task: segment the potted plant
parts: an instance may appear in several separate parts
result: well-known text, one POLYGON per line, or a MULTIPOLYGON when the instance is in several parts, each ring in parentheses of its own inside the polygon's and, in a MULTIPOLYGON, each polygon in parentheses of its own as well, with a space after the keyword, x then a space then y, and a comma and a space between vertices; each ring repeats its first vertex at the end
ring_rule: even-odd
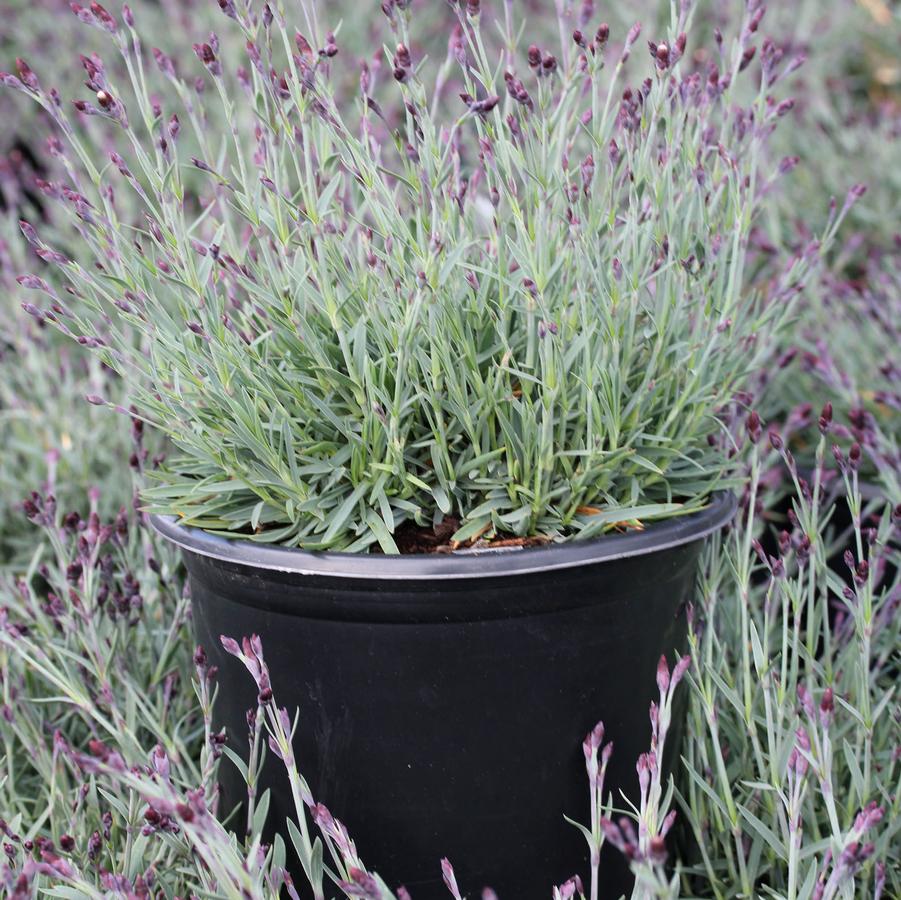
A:
MULTIPOLYGON (((453 853, 461 883, 492 882, 502 896, 530 896, 579 869, 585 842, 563 819, 581 812, 583 770, 577 739, 602 717, 617 748, 605 782, 616 807, 633 791, 633 761, 645 747, 657 660, 681 646, 701 542, 730 519, 728 413, 788 312, 815 249, 774 270, 767 296, 746 290, 746 247, 762 195, 780 170, 764 166, 766 138, 792 105, 773 96, 775 83, 795 66, 764 42, 754 99, 742 107, 731 92, 753 59, 759 14, 751 7, 734 42, 687 59, 688 3, 673 9, 672 32, 637 52, 639 26, 614 39, 605 24, 585 23, 558 50, 517 47, 515 22, 502 21, 499 60, 488 53, 477 1, 458 6, 448 53, 428 90, 409 35, 409 3, 384 3, 393 45, 361 66, 356 98, 333 92, 341 45, 310 9, 295 23, 281 6, 220 0, 223 11, 247 49, 238 69, 214 36, 194 46, 205 76, 140 43, 131 12, 72 6, 80 19, 108 33, 121 59, 82 58, 90 94, 76 99, 77 119, 24 61, 1 80, 43 104, 69 142, 50 141, 69 179, 46 190, 72 213, 81 240, 70 249, 49 246, 29 222, 21 230, 49 271, 20 278, 50 301, 25 307, 90 348, 131 387, 133 420, 165 432, 176 452, 148 474, 144 500, 158 530, 185 550, 198 640, 220 670, 218 714, 239 757, 248 748, 246 712, 256 701, 219 635, 261 634, 282 701, 301 712, 294 742, 312 792, 350 825, 372 866, 422 899, 440 886, 439 856, 453 853), (116 193, 133 192, 142 218, 121 219, 116 193)), ((273 770, 269 820, 280 830, 293 806, 273 770)), ((224 774, 223 815, 247 794, 224 774)))

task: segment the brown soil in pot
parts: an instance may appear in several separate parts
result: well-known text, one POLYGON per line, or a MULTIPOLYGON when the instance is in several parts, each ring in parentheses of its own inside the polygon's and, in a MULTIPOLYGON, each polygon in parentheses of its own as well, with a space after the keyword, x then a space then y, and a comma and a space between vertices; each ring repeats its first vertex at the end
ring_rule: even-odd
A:
MULTIPOLYGON (((492 540, 476 538, 460 543, 451 541, 452 536, 461 526, 461 520, 455 516, 445 517, 435 528, 418 526, 415 522, 407 521, 397 527, 393 536, 396 544, 401 554, 449 553, 463 549, 498 549, 508 547, 526 547, 537 546, 548 543, 548 539, 540 536, 526 537, 502 537, 492 540)), ((369 552, 379 552, 375 547, 369 552)))

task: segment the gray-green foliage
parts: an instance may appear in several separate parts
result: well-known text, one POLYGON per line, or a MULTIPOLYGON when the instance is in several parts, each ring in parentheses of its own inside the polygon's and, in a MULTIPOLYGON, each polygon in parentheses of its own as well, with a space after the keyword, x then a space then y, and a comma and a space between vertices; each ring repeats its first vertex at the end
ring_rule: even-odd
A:
MULTIPOLYGON (((620 56, 597 39, 582 53, 572 44, 531 72, 510 33, 498 58, 487 52, 477 17, 462 17, 460 37, 429 91, 408 56, 407 11, 393 10, 394 41, 404 46, 364 76, 363 98, 335 101, 329 79, 332 43, 311 12, 297 24, 276 7, 273 21, 239 5, 228 25, 252 43, 244 76, 236 81, 227 70, 235 63, 206 44, 207 93, 199 99, 177 75, 166 75, 165 109, 154 110, 147 86, 153 79, 131 29, 120 23, 112 36, 133 77, 122 89, 97 59, 85 66, 104 103, 84 108, 107 119, 99 142, 113 140, 126 118, 114 166, 86 143, 41 86, 23 88, 47 108, 74 144, 69 164, 79 193, 63 198, 100 269, 76 260, 57 261, 77 292, 54 318, 63 330, 81 336, 132 385, 140 412, 180 448, 161 483, 145 492, 152 506, 207 529, 312 548, 396 550, 393 533, 404 520, 427 525, 449 514, 460 518, 456 541, 501 531, 554 538, 596 535, 620 521, 675 515, 698 508, 727 467, 716 417, 760 359, 811 259, 788 262, 768 300, 745 290, 746 246, 762 191, 775 172, 761 165, 766 138, 788 105, 768 102, 768 90, 785 68, 770 66, 749 108, 732 105, 732 92, 750 36, 746 18, 737 39, 724 51, 717 85, 680 68, 677 34, 688 24, 674 9, 668 44, 623 101, 620 56), (210 186, 202 204, 185 186, 181 131, 192 130, 210 186), (440 94, 440 87, 465 57, 465 104, 440 94), (144 218, 122 220, 111 191, 137 193, 144 218), (208 93, 222 103, 232 134, 205 127, 208 93), (255 128, 236 112, 251 106, 255 128), (310 36, 295 42, 295 23, 310 36)), ((39 253, 49 255, 39 235, 27 234, 39 253)))
POLYGON ((692 693, 679 801, 697 841, 700 858, 693 870, 703 878, 703 897, 766 896, 823 900, 858 897, 894 897, 901 889, 899 782, 901 775, 901 710, 897 693, 901 591, 899 513, 883 495, 862 496, 857 467, 843 460, 837 472, 823 464, 833 433, 819 439, 811 484, 804 486, 789 454, 752 450, 747 500, 752 513, 728 539, 711 541, 692 629, 692 693), (760 521, 772 517, 777 493, 765 485, 787 468, 795 522, 765 549, 754 541, 760 521))
MULTIPOLYGON (((638 879, 634 899, 769 896, 794 900, 887 899, 901 890, 898 850, 901 717, 896 686, 899 662, 899 520, 882 500, 863 501, 853 468, 836 481, 827 465, 816 478, 839 503, 796 492, 797 525, 762 558, 753 541, 781 495, 765 487, 785 464, 760 444, 750 452, 749 518, 744 511, 731 533, 710 543, 692 620, 691 657, 679 664, 690 725, 684 729, 674 793, 648 755, 643 764, 653 773, 632 816, 640 827, 634 866, 638 879), (847 546, 852 568, 838 569, 828 558, 847 546), (851 529, 839 524, 845 494, 850 497, 851 529)), ((266 744, 286 759, 297 802, 297 818, 265 849, 260 843, 267 798, 252 791, 250 810, 221 824, 215 820, 217 767, 237 764, 210 723, 217 680, 200 653, 190 660, 189 608, 172 551, 124 514, 111 523, 94 517, 74 522, 44 497, 29 506, 36 551, 23 577, 0 576, 0 825, 8 849, 0 863, 0 889, 19 900, 54 889, 58 896, 101 898, 113 891, 136 897, 147 886, 175 895, 276 898, 284 888, 287 847, 309 861, 317 896, 357 896, 379 865, 328 812, 329 796, 311 798, 291 749, 291 729, 307 727, 306 711, 280 710, 281 684, 260 697, 253 733, 253 759, 239 762, 252 785, 266 744)), ((590 844, 621 843, 628 830, 609 820, 610 806, 623 804, 586 784, 585 809, 590 844)), ((261 677, 266 639, 228 645, 261 677)), ((587 764, 594 777, 609 755, 597 728, 586 739, 587 764)), ((662 700, 656 718, 658 738, 669 717, 672 686, 658 674, 662 700)), ((590 866, 587 847, 582 884, 603 884, 604 866, 590 866)), ((553 897, 574 898, 573 882, 558 888, 553 897)), ((818 457, 822 462, 832 435, 820 441, 818 457)), ((390 887, 377 882, 383 900, 393 898, 390 887)), ((559 736, 576 746, 581 734, 559 736)), ((482 885, 459 885, 464 896, 482 885)))

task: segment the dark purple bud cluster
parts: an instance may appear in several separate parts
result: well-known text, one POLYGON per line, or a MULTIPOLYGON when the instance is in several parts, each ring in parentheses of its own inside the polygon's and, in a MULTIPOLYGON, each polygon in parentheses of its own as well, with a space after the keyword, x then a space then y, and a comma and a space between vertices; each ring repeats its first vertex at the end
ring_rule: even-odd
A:
POLYGON ((666 41, 649 41, 648 46, 650 54, 658 70, 663 72, 673 67, 683 56, 687 42, 687 36, 684 32, 679 34, 674 44, 670 46, 666 41))
POLYGON ((629 58, 632 50, 641 33, 641 23, 635 23, 629 30, 625 41, 620 61, 624 64, 629 58))
POLYGON ((558 327, 555 322, 542 319, 538 321, 537 330, 539 338, 544 338, 547 334, 556 335, 558 334, 558 327))
POLYGON ((217 77, 221 76, 222 72, 221 66, 214 50, 210 43, 194 43, 193 48, 198 57, 213 77, 217 77))
POLYGON ((176 79, 176 72, 174 62, 172 58, 157 48, 153 48, 152 52, 155 61, 161 73, 169 79, 176 79))
POLYGON ((261 639, 256 635, 242 638, 240 645, 236 640, 222 635, 220 640, 224 649, 229 653, 242 661, 256 683, 258 691, 258 701, 261 706, 269 703, 272 699, 272 691, 268 668, 264 660, 261 639))
POLYGON ((22 504, 23 512, 29 521, 36 525, 46 528, 52 528, 55 524, 57 506, 55 497, 51 494, 43 496, 37 492, 33 492, 22 504))
POLYGON ((506 88, 508 93, 516 102, 530 110, 534 110, 534 105, 531 97, 521 81, 508 71, 504 76, 506 88))
POLYGON ((393 58, 393 74, 395 79, 399 82, 404 83, 411 73, 412 67, 412 60, 409 49, 404 43, 398 43, 393 58))
POLYGON ((547 51, 543 53, 535 43, 528 47, 527 56, 528 65, 539 78, 553 75, 557 69, 557 61, 555 56, 547 51))
POLYGON ((25 60, 19 57, 15 61, 18 74, 22 84, 32 92, 37 93, 40 91, 40 85, 38 79, 25 60))
POLYGON ((160 810, 159 805, 149 804, 144 811, 143 816, 145 823, 140 832, 146 837, 160 832, 177 834, 180 830, 176 820, 171 812, 160 810))
POLYGON ((62 266, 69 264, 70 260, 62 254, 50 248, 40 240, 34 227, 24 220, 20 220, 19 225, 23 235, 38 257, 47 262, 62 266))
POLYGON ((476 99, 467 93, 461 93, 460 97, 467 106, 470 112, 484 118, 497 106, 500 98, 496 95, 492 95, 481 99, 476 99))
POLYGON ((96 2, 91 2, 89 8, 85 8, 76 2, 71 2, 70 7, 72 11, 80 21, 84 23, 100 29, 110 34, 115 34, 118 29, 117 23, 113 16, 102 6, 96 2))
POLYGON ((333 32, 328 32, 326 36, 326 42, 319 52, 320 56, 330 59, 336 56, 339 51, 333 32))
POLYGON ((751 442, 756 445, 759 441, 762 433, 762 426, 759 414, 753 409, 748 416, 746 425, 748 436, 751 442))

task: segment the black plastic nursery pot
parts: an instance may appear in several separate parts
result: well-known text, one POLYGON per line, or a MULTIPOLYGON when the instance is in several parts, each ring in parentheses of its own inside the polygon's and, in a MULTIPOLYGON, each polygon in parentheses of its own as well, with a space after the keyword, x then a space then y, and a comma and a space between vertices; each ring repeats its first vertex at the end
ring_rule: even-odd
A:
MULTIPOLYGON (((685 646, 685 605, 693 595, 698 557, 705 537, 724 526, 735 513, 734 496, 718 493, 704 511, 650 526, 644 531, 536 548, 399 556, 316 553, 227 540, 154 516, 155 529, 182 548, 190 579, 196 637, 219 670, 216 714, 232 749, 245 758, 248 750, 246 711, 256 706, 256 687, 241 664, 222 650, 220 636, 260 635, 277 703, 301 714, 294 742, 296 758, 314 796, 348 827, 365 866, 379 873, 392 889, 404 884, 415 900, 446 898, 439 860, 450 858, 462 891, 474 897, 488 884, 505 900, 549 897, 551 886, 589 869, 586 841, 563 815, 584 823, 589 820, 589 795, 581 739, 601 719, 615 747, 604 788, 637 799, 636 759, 650 744, 649 703, 657 697, 655 675, 658 658, 685 646)), ((262 783, 271 790, 269 825, 288 840, 285 819, 296 817, 281 760, 269 754, 262 783)), ((613 898, 630 889, 629 871, 615 850, 602 859, 602 898, 613 898)), ((222 813, 242 802, 247 793, 235 765, 222 760, 222 813)))

